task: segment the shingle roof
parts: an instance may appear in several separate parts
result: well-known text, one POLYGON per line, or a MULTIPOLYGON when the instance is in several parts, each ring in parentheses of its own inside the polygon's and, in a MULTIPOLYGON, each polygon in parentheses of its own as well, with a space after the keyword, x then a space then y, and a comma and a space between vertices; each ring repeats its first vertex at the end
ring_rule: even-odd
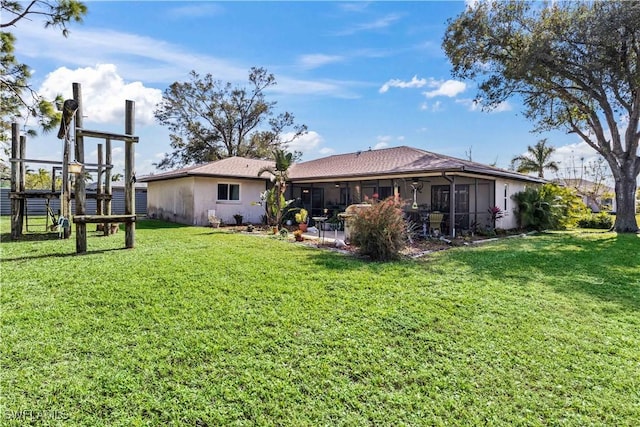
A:
POLYGON ((459 159, 405 146, 385 149, 373 150, 331 156, 297 164, 292 167, 289 174, 290 180, 362 177, 380 175, 389 175, 413 173, 435 173, 451 171, 478 173, 528 180, 539 181, 536 178, 470 161, 459 159))
MULTIPOLYGON (((258 179, 258 172, 264 167, 272 167, 276 164, 272 161, 252 159, 240 157, 231 157, 201 165, 192 166, 168 172, 142 177, 140 181, 145 182, 170 179, 178 178, 188 176, 214 176, 258 179)), ((271 176, 267 173, 260 179, 267 179, 271 176)))
MULTIPOLYGON (((451 172, 468 172, 538 182, 545 182, 538 178, 470 161, 459 159, 405 146, 391 148, 365 151, 331 156, 295 164, 289 169, 289 179, 293 181, 299 180, 344 179, 372 176, 451 172)), ((258 160, 239 157, 232 157, 202 165, 189 167, 169 172, 145 177, 139 180, 145 182, 177 178, 187 176, 216 176, 258 179, 258 172, 262 167, 275 166, 273 161, 258 160)), ((271 175, 265 174, 262 179, 268 179, 271 175)))

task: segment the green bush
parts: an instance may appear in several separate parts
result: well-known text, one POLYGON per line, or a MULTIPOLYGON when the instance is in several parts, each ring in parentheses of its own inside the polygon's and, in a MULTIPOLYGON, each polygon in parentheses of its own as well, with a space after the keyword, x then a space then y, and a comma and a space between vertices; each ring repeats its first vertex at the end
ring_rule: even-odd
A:
POLYGON ((601 213, 587 215, 582 217, 578 220, 578 226, 582 228, 605 229, 610 229, 613 225, 613 217, 609 213, 605 212, 599 212, 601 213))
POLYGON ((408 227, 402 211, 402 204, 399 199, 391 197, 376 203, 367 209, 359 210, 353 221, 353 231, 351 237, 352 243, 358 246, 360 254, 369 255, 372 259, 383 261, 397 259, 407 240, 407 231, 408 227))
POLYGON ((512 197, 517 205, 516 213, 520 227, 526 229, 542 230, 547 229, 563 229, 576 226, 578 220, 586 214, 587 210, 586 206, 573 190, 553 184, 546 184, 536 188, 528 188, 521 192, 517 193, 512 197))

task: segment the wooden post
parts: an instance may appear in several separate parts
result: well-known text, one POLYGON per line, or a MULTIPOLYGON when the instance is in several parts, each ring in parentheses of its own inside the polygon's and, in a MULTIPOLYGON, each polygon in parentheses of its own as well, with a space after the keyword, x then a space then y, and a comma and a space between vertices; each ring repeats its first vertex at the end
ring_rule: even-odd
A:
MULTIPOLYGON (((20 207, 20 203, 18 198, 11 198, 11 238, 15 240, 21 236, 22 232, 22 223, 20 207)), ((19 134, 19 128, 17 123, 12 123, 11 155, 11 159, 17 159, 20 151, 19 148, 20 141, 19 134)), ((11 163, 11 193, 15 193, 18 189, 19 176, 19 172, 21 169, 21 163, 13 161, 11 163)))
MULTIPOLYGON (((26 164, 24 161, 20 163, 19 168, 18 191, 24 195, 26 188, 26 164)), ((26 212, 27 206, 26 196, 24 196, 19 198, 19 206, 18 208, 20 213, 19 218, 19 222, 18 226, 22 233, 23 228, 23 224, 25 220, 25 215, 28 215, 28 212, 26 212)), ((22 135, 20 136, 19 151, 19 158, 23 160, 26 159, 26 148, 27 140, 26 136, 22 135)), ((27 225, 27 232, 28 230, 28 223, 27 225)))
MULTIPOLYGON (((112 154, 111 139, 107 137, 105 148, 105 161, 107 167, 105 173, 105 190, 104 190, 106 197, 103 203, 103 215, 111 215, 112 211, 112 189, 111 178, 112 158, 112 154)), ((109 224, 105 224, 104 236, 108 235, 110 229, 109 224)))
MULTIPOLYGON (((97 150, 98 164, 97 168, 96 191, 96 215, 104 215, 103 206, 103 202, 102 198, 103 190, 103 181, 102 183, 103 175, 103 145, 99 143, 97 146, 97 150)), ((103 224, 103 230, 107 228, 106 224, 103 224)))
MULTIPOLYGON (((135 215, 135 191, 134 187, 135 181, 135 148, 133 139, 129 139, 125 141, 125 215, 135 215)), ((133 136, 135 131, 134 127, 135 109, 135 103, 130 100, 126 100, 125 111, 125 134, 133 136)), ((135 244, 135 222, 126 222, 125 229, 125 244, 126 248, 133 248, 135 244)))
MULTIPOLYGON (((82 100, 81 87, 79 83, 73 83, 73 96, 78 105, 75 116, 75 160, 82 164, 81 173, 75 176, 75 215, 86 215, 86 200, 84 156, 84 139, 81 133, 76 130, 81 129, 83 125, 82 108, 82 100)), ((86 224, 82 223, 76 223, 76 253, 85 253, 87 249, 87 241, 86 224)))

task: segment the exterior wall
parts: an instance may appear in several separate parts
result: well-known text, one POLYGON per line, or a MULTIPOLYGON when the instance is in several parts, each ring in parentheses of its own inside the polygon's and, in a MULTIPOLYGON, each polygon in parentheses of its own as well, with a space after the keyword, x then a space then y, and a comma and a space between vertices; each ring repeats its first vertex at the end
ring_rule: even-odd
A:
POLYGON ((222 220, 225 224, 235 224, 234 214, 239 214, 243 216, 243 222, 248 223, 261 223, 264 210, 263 206, 251 204, 260 201, 260 193, 265 192, 265 181, 233 178, 218 178, 196 177, 194 185, 194 209, 193 213, 194 225, 208 225, 208 210, 216 210, 216 216, 222 220), (240 200, 236 201, 232 200, 218 200, 218 184, 238 184, 240 189, 239 196, 240 200))
POLYGON ((527 183, 519 181, 499 179, 496 179, 495 184, 495 196, 496 206, 500 207, 504 213, 504 217, 496 221, 496 228, 507 229, 513 229, 518 227, 517 216, 515 212, 517 208, 512 196, 517 193, 525 190, 527 183))
POLYGON ((181 178, 164 181, 156 181, 148 182, 147 193, 147 215, 152 218, 160 219, 183 224, 194 224, 194 177, 181 178))

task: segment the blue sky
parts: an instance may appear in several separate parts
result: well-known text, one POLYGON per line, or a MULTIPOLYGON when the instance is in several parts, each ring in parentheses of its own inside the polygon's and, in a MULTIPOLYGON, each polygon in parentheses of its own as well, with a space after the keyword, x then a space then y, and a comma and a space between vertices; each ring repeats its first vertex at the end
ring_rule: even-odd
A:
MULTIPOLYGON (((123 133, 124 99, 136 100, 136 134, 141 137, 136 149, 136 167, 138 176, 155 172, 154 165, 170 150, 168 131, 153 120, 153 111, 165 88, 175 81, 186 81, 191 70, 233 83, 245 83, 251 66, 264 67, 275 75, 278 85, 267 93, 268 99, 277 101, 276 110, 293 112, 297 122, 307 124, 309 133, 289 147, 303 152, 303 160, 360 150, 406 145, 460 158, 471 156, 472 160, 507 168, 512 157, 526 152, 526 147, 545 137, 557 150, 557 158, 565 168, 582 157, 589 161, 596 153, 576 137, 559 132, 531 134, 532 124, 522 117, 519 101, 513 98, 493 112, 482 112, 473 103, 477 82, 456 80, 451 76, 449 63, 440 46, 448 20, 463 12, 466 3, 450 1, 376 2, 229 2, 87 1, 88 13, 82 24, 71 24, 68 39, 52 29, 45 30, 41 22, 21 22, 15 30, 17 59, 30 65, 34 71, 33 82, 43 95, 71 97, 72 82, 82 83, 86 128, 123 133)), ((61 159, 61 143, 53 134, 29 140, 28 157, 61 159)), ((122 147, 115 143, 115 169, 122 168, 122 147)), ((96 142, 87 144, 87 161, 94 161, 96 142)))

